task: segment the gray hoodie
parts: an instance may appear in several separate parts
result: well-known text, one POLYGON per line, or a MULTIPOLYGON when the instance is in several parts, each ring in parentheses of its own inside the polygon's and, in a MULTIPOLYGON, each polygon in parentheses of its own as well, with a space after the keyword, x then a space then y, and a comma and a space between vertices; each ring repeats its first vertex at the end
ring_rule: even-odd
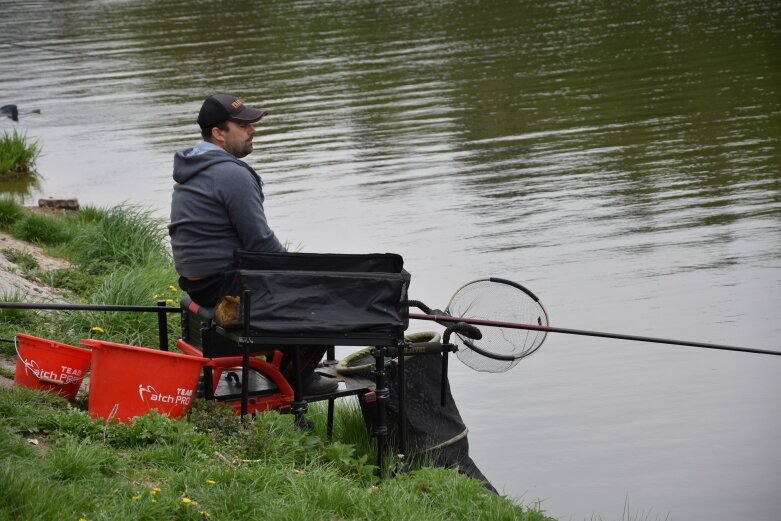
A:
POLYGON ((171 207, 171 221, 168 227, 176 270, 183 277, 203 277, 220 273, 232 265, 234 251, 239 248, 252 251, 279 252, 287 251, 267 224, 263 206, 264 197, 260 178, 250 166, 217 146, 206 142, 202 142, 194 147, 175 153, 173 177, 175 181, 171 207))

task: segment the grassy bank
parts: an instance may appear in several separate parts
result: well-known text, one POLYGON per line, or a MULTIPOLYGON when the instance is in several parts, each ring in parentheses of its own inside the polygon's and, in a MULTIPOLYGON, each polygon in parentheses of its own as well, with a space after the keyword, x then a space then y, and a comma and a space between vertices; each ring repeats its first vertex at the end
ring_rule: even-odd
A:
MULTIPOLYGON (((118 207, 105 210, 89 208, 63 216, 55 216, 28 211, 9 199, 0 199, 0 229, 21 240, 41 246, 47 252, 70 261, 71 267, 45 271, 38 266, 37 260, 28 254, 14 250, 5 250, 0 253, 20 267, 26 277, 59 289, 68 301, 96 304, 152 305, 158 300, 167 300, 172 305, 178 304, 177 279, 166 244, 164 223, 152 219, 145 211, 131 207, 118 207)), ((54 335, 62 342, 72 343, 84 338, 95 338, 138 345, 155 346, 158 341, 156 316, 146 313, 89 312, 45 313, 45 319, 41 320, 42 313, 33 311, 1 311, 0 337, 7 338, 20 330, 34 335, 48 337, 54 335)), ((173 315, 168 321, 172 341, 178 332, 178 320, 173 315)), ((0 297, 7 301, 19 300, 17 295, 7 294, 0 297)))
POLYGON ((337 442, 325 444, 319 436, 293 428, 290 418, 272 413, 260 415, 252 422, 243 422, 211 403, 200 402, 187 422, 150 414, 129 425, 115 424, 105 425, 53 396, 20 388, 0 390, 0 456, 5 463, 0 469, 0 519, 105 520, 217 519, 364 520, 545 519, 539 512, 529 512, 485 490, 478 482, 444 469, 423 469, 377 482, 361 457, 356 457, 351 446, 337 442))
MULTIPOLYGON (((356 403, 343 401, 337 409, 334 442, 325 441, 324 410, 311 407, 315 430, 302 431, 292 426, 292 417, 269 413, 244 422, 214 402, 197 401, 189 418, 174 420, 152 414, 127 425, 88 418, 83 396, 74 405, 49 394, 14 387, 0 389, 0 508, 0 519, 83 520, 233 519, 396 520, 504 519, 541 520, 549 518, 487 491, 480 483, 450 470, 425 468, 378 480, 371 464, 373 453, 356 403)), ((0 229, 70 261, 73 266, 44 272, 33 257, 14 251, 3 251, 27 276, 61 289, 69 301, 102 304, 150 304, 162 298, 178 303, 179 294, 162 224, 135 208, 87 209, 61 218, 30 212, 11 202, 0 200, 0 229)), ((157 341, 156 317, 145 314, 0 310, 0 338, 10 338, 19 331, 74 344, 89 337, 152 347, 157 341)), ((171 342, 177 334, 178 317, 170 317, 171 342)), ((14 358, 13 345, 1 344, 6 359, 14 358)), ((19 298, 13 295, 0 295, 6 301, 19 298)))

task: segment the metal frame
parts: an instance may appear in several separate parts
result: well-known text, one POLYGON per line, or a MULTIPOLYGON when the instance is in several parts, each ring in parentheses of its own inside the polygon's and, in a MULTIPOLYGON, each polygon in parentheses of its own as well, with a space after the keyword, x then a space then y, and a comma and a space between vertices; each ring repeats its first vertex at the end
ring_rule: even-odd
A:
POLYGON ((136 312, 152 312, 157 314, 160 350, 169 351, 168 338, 168 334, 167 313, 179 313, 181 309, 167 306, 165 300, 158 300, 155 306, 110 305, 70 304, 40 303, 8 302, 0 302, 0 309, 29 309, 52 310, 95 311, 136 312))

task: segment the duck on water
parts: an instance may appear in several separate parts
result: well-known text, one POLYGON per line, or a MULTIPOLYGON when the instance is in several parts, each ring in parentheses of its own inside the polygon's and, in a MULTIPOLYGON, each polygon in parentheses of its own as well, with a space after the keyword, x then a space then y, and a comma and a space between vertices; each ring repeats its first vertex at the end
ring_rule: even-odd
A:
POLYGON ((14 121, 19 121, 19 115, 39 114, 41 113, 40 109, 36 109, 25 112, 19 112, 17 105, 13 104, 8 104, 0 107, 0 115, 8 117, 14 121))

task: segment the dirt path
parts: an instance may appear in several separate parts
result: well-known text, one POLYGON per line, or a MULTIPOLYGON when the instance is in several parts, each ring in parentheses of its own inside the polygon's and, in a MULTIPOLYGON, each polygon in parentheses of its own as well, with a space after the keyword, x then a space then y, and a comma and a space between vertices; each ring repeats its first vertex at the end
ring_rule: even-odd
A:
POLYGON ((41 270, 45 272, 56 269, 66 268, 72 266, 67 261, 46 255, 40 247, 16 239, 5 233, 0 233, 0 301, 5 297, 16 297, 23 300, 40 301, 58 301, 62 300, 59 294, 51 288, 40 282, 29 280, 23 276, 23 271, 15 264, 9 261, 1 252, 5 250, 14 250, 28 253, 36 259, 41 270))
MULTIPOLYGON (((63 301, 61 295, 54 289, 38 281, 29 280, 23 276, 23 269, 8 260, 2 252, 6 250, 13 250, 30 254, 37 262, 42 272, 70 267, 70 263, 64 260, 46 255, 41 248, 14 238, 7 234, 0 232, 0 300, 10 299, 39 302, 63 301)), ((15 358, 10 360, 0 357, 0 366, 7 370, 13 371, 15 367, 15 358)), ((0 375, 0 386, 6 386, 13 385, 13 380, 0 375)))

